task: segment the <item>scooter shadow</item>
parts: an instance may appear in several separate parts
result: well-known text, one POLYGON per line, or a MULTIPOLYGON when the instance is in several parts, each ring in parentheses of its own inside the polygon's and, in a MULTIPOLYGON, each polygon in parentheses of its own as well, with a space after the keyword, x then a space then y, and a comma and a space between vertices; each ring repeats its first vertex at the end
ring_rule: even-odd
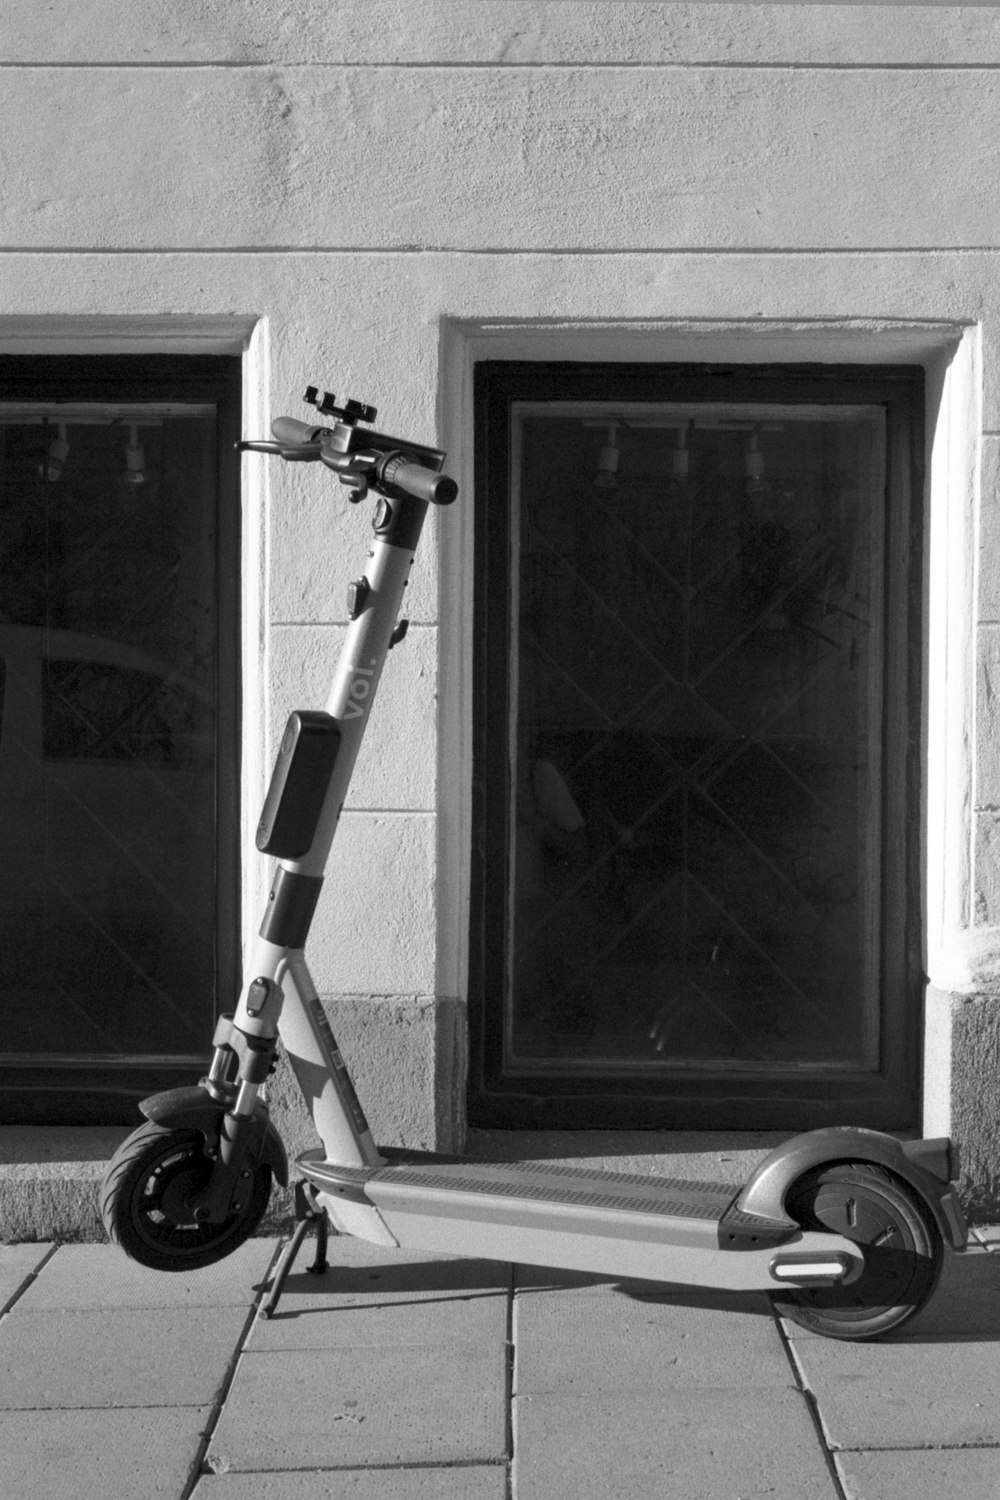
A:
POLYGON ((330 1236, 328 1267, 320 1273, 312 1272, 304 1262, 287 1276, 278 1306, 271 1316, 274 1321, 326 1310, 336 1298, 339 1306, 389 1304, 398 1307, 416 1303, 495 1297, 510 1292, 512 1268, 505 1263, 394 1252, 340 1236, 330 1236))
MULTIPOLYGON (((988 1343, 1000 1341, 1000 1253, 974 1248, 962 1255, 946 1252, 940 1278, 930 1301, 895 1333, 880 1338, 879 1343, 988 1343)), ((639 1301, 681 1304, 693 1308, 723 1310, 737 1314, 773 1317, 776 1310, 767 1294, 718 1293, 701 1289, 633 1283, 619 1283, 619 1289, 626 1295, 639 1301)), ((788 1325, 789 1331, 796 1340, 819 1337, 797 1325, 788 1325)))
POLYGON ((638 1303, 673 1305, 753 1317, 772 1317, 770 1298, 763 1292, 736 1292, 671 1283, 593 1275, 517 1265, 514 1269, 514 1289, 517 1295, 525 1297, 544 1293, 589 1291, 599 1295, 602 1291, 616 1294, 638 1303))
POLYGON ((330 1240, 330 1264, 322 1274, 311 1273, 304 1264, 289 1274, 274 1319, 324 1310, 335 1297, 339 1304, 393 1304, 472 1299, 510 1292, 519 1297, 566 1292, 615 1293, 637 1302, 678 1304, 758 1317, 772 1317, 768 1296, 761 1292, 736 1293, 519 1264, 410 1254, 393 1262, 391 1250, 376 1250, 345 1238, 335 1237, 330 1240))
MULTIPOLYGON (((769 1296, 762 1292, 733 1292, 490 1261, 420 1255, 417 1251, 405 1255, 338 1236, 330 1239, 330 1267, 321 1274, 311 1274, 304 1261, 288 1276, 274 1319, 293 1318, 325 1309, 333 1298, 357 1305, 387 1302, 396 1306, 437 1301, 467 1300, 510 1292, 519 1297, 566 1292, 615 1293, 635 1303, 671 1305, 773 1321, 776 1312, 769 1296)), ((929 1303, 903 1328, 879 1342, 927 1343, 1000 1341, 1000 1253, 975 1248, 962 1255, 946 1254, 939 1283, 929 1303)), ((789 1329, 796 1339, 816 1337, 797 1326, 789 1329)))

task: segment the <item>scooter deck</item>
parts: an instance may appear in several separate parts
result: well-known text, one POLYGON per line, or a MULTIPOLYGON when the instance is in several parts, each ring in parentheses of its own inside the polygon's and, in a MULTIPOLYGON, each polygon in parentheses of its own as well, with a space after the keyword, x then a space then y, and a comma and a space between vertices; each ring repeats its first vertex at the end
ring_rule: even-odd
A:
POLYGON ((852 1278, 862 1264, 860 1250, 841 1236, 789 1230, 737 1209, 738 1186, 577 1168, 541 1162, 496 1163, 387 1150, 385 1165, 355 1169, 327 1163, 318 1150, 299 1157, 298 1167, 319 1192, 335 1225, 361 1237, 381 1239, 384 1231, 400 1246, 607 1274, 740 1290, 834 1283, 852 1278))

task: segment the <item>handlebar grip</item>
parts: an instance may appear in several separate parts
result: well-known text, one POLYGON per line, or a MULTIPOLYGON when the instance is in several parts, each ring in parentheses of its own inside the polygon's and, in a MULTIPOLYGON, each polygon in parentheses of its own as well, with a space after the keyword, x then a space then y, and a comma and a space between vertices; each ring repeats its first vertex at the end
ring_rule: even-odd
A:
POLYGON ((274 420, 271 425, 272 434, 277 441, 288 446, 307 444, 315 441, 318 434, 322 433, 325 429, 311 425, 290 417, 279 417, 274 420))
POLYGON ((405 492, 415 498, 431 503, 445 505, 454 501, 458 493, 458 487, 455 481, 449 476, 438 473, 398 455, 390 457, 384 466, 380 477, 382 482, 405 492))

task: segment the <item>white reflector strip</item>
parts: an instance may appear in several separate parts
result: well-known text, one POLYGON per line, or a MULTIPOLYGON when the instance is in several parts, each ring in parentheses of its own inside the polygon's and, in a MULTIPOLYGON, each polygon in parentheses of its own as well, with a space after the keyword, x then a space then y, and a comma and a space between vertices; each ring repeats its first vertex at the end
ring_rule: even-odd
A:
POLYGON ((840 1279, 846 1274, 846 1268, 841 1261, 815 1261, 794 1263, 786 1261, 772 1265, 771 1274, 778 1280, 793 1280, 802 1278, 829 1277, 840 1279))

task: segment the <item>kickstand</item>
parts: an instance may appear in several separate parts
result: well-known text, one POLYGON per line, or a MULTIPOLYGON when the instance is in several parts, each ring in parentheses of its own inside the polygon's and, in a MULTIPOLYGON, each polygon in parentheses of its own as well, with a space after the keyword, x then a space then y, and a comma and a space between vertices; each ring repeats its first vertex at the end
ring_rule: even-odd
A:
POLYGON ((310 1227, 314 1227, 316 1234, 316 1254, 314 1262, 306 1268, 309 1273, 321 1274, 328 1269, 327 1252, 329 1227, 326 1212, 316 1202, 311 1184, 299 1180, 295 1187, 295 1209, 296 1227, 276 1266, 270 1290, 260 1305, 258 1317, 266 1320, 273 1316, 295 1258, 310 1227))

